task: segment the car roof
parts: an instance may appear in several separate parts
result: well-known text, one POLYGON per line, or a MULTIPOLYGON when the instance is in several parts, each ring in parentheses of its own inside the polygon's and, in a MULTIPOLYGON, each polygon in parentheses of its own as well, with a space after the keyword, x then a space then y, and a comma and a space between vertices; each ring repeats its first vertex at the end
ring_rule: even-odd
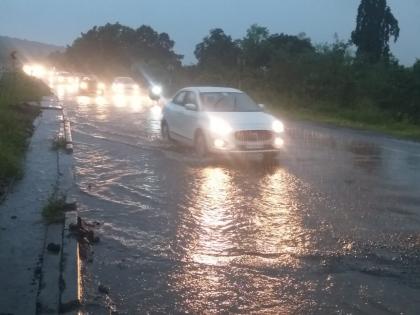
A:
POLYGON ((242 93, 244 93, 243 92, 237 89, 226 87, 221 87, 203 86, 195 86, 191 87, 186 87, 181 90, 185 90, 194 91, 200 93, 220 92, 223 92, 242 93))

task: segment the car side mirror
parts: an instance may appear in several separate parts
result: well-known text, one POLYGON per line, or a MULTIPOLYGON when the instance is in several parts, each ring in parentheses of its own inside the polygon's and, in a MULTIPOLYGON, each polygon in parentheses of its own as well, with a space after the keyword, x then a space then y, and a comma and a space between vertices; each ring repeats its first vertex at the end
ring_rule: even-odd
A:
POLYGON ((265 105, 263 104, 258 104, 259 107, 264 110, 265 109, 265 105))
POLYGON ((185 107, 187 110, 196 111, 197 111, 197 106, 196 104, 188 103, 186 105, 185 103, 185 107))

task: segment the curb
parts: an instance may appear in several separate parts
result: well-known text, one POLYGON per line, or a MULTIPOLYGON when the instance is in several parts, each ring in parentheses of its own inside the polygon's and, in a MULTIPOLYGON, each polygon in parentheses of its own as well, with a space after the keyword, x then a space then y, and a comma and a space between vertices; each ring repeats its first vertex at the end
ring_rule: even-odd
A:
POLYGON ((73 152, 73 143, 71 131, 71 126, 70 122, 67 117, 67 113, 66 113, 65 109, 62 109, 62 123, 60 128, 60 132, 59 136, 64 137, 66 145, 65 146, 66 150, 69 154, 73 152))
POLYGON ((62 115, 59 115, 59 124, 58 139, 65 139, 65 148, 66 154, 59 150, 57 152, 57 160, 58 174, 57 183, 58 191, 66 195, 64 214, 64 222, 47 225, 47 228, 42 256, 42 272, 37 299, 37 314, 54 314, 63 313, 76 314, 81 304, 79 246, 78 241, 70 229, 71 224, 77 224, 77 203, 71 195, 74 185, 73 158, 69 153, 73 153, 73 146, 71 132, 71 126, 65 111, 60 104, 59 106, 46 106, 46 109, 61 109, 62 115), (50 242, 55 245, 59 245, 60 251, 55 253, 47 249, 50 242))
POLYGON ((62 248, 62 230, 63 228, 62 223, 55 223, 47 226, 46 238, 44 244, 43 255, 42 270, 43 270, 40 282, 40 287, 41 289, 37 298, 37 314, 48 314, 55 313, 59 308, 59 297, 60 293, 58 280, 60 276, 60 270, 56 267, 60 264, 62 248), (59 252, 52 252, 48 250, 48 245, 52 243, 60 246, 59 252))
POLYGON ((66 120, 64 120, 64 133, 66 141, 66 149, 68 153, 74 152, 73 151, 73 143, 72 139, 71 130, 70 121, 66 120))
MULTIPOLYGON (((76 312, 81 304, 80 279, 80 269, 79 246, 77 239, 70 229, 70 225, 77 226, 77 204, 71 193, 74 184, 73 161, 72 156, 59 153, 60 167, 60 171, 62 175, 60 183, 60 190, 66 193, 66 198, 65 203, 67 208, 65 213, 64 224, 62 232, 62 250, 60 264, 60 296, 58 309, 60 313, 76 312)), ((65 140, 67 153, 73 153, 73 147, 70 122, 67 118, 67 114, 64 108, 62 111, 61 134, 65 140)))
POLYGON ((78 241, 73 235, 70 229, 70 224, 77 225, 77 213, 74 211, 71 212, 66 212, 62 242, 63 248, 60 267, 61 271, 60 282, 60 300, 59 309, 60 313, 75 311, 80 305, 81 298, 80 285, 80 271, 79 248, 78 241))

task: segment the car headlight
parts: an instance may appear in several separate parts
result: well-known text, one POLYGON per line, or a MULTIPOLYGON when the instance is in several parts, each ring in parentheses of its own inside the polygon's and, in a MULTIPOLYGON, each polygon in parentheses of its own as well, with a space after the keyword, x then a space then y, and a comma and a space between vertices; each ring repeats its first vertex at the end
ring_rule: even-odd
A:
POLYGON ((274 147, 279 148, 281 148, 284 144, 284 140, 282 138, 278 137, 277 136, 274 140, 274 144, 273 142, 274 147))
POLYGON ((154 95, 159 96, 162 92, 162 87, 158 85, 154 85, 151 90, 154 95))
POLYGON ((276 121, 273 121, 272 126, 273 131, 277 133, 280 133, 284 131, 284 126, 282 122, 278 120, 274 120, 276 121))
POLYGON ((27 75, 31 75, 32 71, 32 67, 29 65, 25 65, 23 66, 23 70, 27 75))
POLYGON ((210 131, 215 134, 223 136, 225 136, 232 132, 232 127, 224 120, 220 118, 216 117, 210 117, 210 131))

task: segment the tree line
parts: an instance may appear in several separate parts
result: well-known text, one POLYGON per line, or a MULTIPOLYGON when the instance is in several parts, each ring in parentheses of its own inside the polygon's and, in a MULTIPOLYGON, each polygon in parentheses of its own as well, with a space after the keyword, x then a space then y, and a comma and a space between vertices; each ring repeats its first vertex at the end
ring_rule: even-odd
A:
POLYGON ((182 66, 182 55, 174 53, 174 42, 167 33, 158 33, 147 25, 133 29, 118 23, 95 27, 80 36, 64 53, 56 53, 50 57, 54 64, 76 71, 89 72, 108 77, 124 72, 140 79, 159 81, 172 91, 182 86, 197 84, 234 86, 245 90, 262 102, 290 110, 297 109, 340 114, 350 119, 372 122, 384 118, 396 121, 420 124, 420 61, 409 67, 402 66, 392 54, 389 45, 391 40, 397 41, 400 33, 399 23, 385 0, 361 0, 357 13, 356 26, 348 41, 341 40, 336 36, 332 44, 315 44, 303 33, 296 35, 281 33, 271 33, 268 28, 255 24, 250 26, 243 38, 234 39, 220 28, 212 29, 194 49, 197 65, 182 66))

